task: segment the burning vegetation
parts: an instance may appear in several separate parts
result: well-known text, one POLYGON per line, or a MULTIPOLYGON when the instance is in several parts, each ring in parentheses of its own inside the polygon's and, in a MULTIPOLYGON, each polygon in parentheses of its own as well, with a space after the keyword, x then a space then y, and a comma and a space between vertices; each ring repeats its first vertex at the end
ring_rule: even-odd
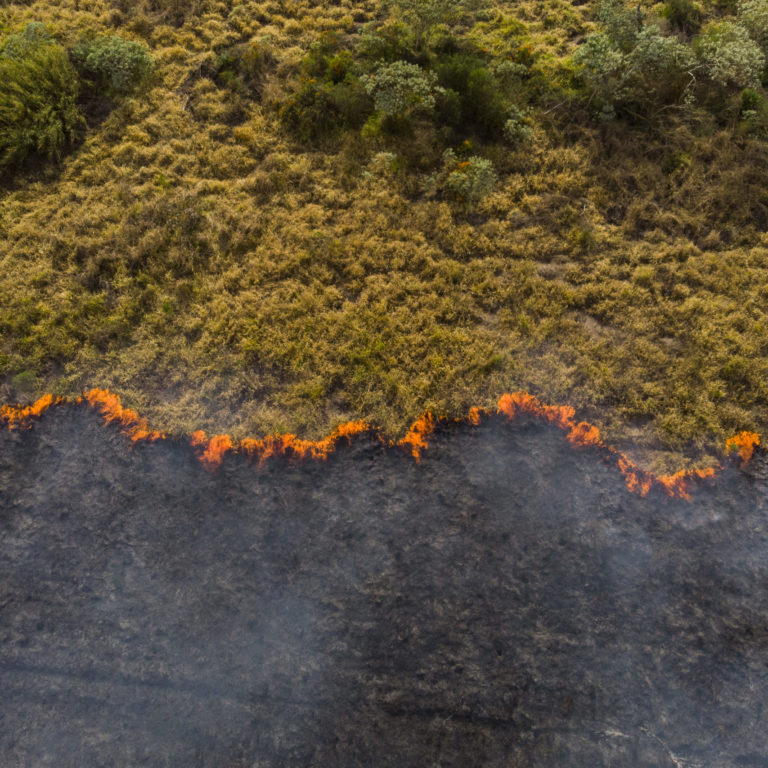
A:
MULTIPOLYGON (((641 468, 624 455, 603 442, 598 428, 584 421, 577 421, 574 407, 549 405, 528 393, 505 393, 500 399, 495 413, 474 406, 463 419, 438 418, 429 411, 418 418, 401 439, 386 438, 380 431, 364 420, 352 421, 341 424, 326 437, 318 441, 304 440, 293 434, 276 434, 259 439, 247 438, 237 441, 225 433, 208 437, 203 430, 193 431, 188 438, 202 465, 210 471, 219 467, 228 453, 240 453, 262 465, 271 458, 280 457, 296 460, 325 460, 342 443, 348 444, 358 435, 366 435, 390 447, 397 446, 403 448, 418 462, 429 445, 429 439, 439 425, 452 421, 477 426, 485 419, 501 413, 512 422, 521 417, 528 417, 554 426, 563 431, 568 442, 578 448, 597 448, 608 461, 614 462, 623 475, 629 490, 644 497, 656 486, 672 497, 690 500, 693 488, 701 481, 714 478, 724 466, 679 471, 673 474, 657 475, 641 468)), ((165 440, 168 435, 150 428, 146 419, 133 410, 124 407, 118 395, 103 389, 91 389, 73 401, 48 394, 28 406, 0 406, 0 420, 10 429, 25 429, 52 407, 68 405, 86 404, 101 415, 106 425, 115 424, 132 443, 165 440)), ((743 464, 748 463, 760 441, 759 434, 745 431, 730 438, 725 447, 727 452, 738 454, 743 464)))

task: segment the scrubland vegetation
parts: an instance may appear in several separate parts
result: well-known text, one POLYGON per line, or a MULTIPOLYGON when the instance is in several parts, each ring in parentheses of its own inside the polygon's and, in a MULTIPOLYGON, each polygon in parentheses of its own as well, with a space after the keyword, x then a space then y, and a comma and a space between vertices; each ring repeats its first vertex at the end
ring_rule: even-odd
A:
POLYGON ((523 388, 550 402, 571 403, 615 445, 654 469, 700 460, 741 428, 768 432, 768 69, 768 0, 636 2, 400 0, 377 2, 114 0, 0 2, 0 401, 27 399, 47 390, 70 395, 87 386, 110 386, 161 429, 260 434, 276 430, 319 436, 342 420, 365 417, 396 435, 423 409, 459 416, 471 405, 492 406, 502 392, 523 388))

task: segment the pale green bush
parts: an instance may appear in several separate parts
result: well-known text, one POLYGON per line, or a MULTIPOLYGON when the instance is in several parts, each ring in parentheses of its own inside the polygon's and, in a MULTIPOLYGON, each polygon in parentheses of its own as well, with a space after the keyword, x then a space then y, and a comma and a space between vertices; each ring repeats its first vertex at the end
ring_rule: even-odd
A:
POLYGON ((375 109, 388 117, 402 118, 417 110, 432 110, 435 105, 435 96, 444 90, 437 85, 437 78, 435 74, 424 70, 418 66, 404 61, 397 61, 391 64, 382 65, 364 81, 365 91, 374 98, 375 109))
POLYGON ((505 140, 512 145, 522 143, 530 139, 531 135, 531 129, 528 123, 526 114, 516 106, 514 105, 509 108, 509 116, 504 126, 503 133, 505 140))
POLYGON ((104 36, 80 41, 71 52, 72 59, 84 79, 91 82, 96 88, 111 96, 123 95, 133 90, 146 80, 153 70, 154 63, 145 45, 132 41, 125 40, 118 36, 104 36))
POLYGON ((477 156, 473 156, 460 160, 453 151, 449 149, 443 154, 444 170, 444 186, 452 199, 468 207, 475 205, 490 194, 496 185, 498 178, 491 160, 477 156))
POLYGON ((764 51, 768 51, 768 0, 740 0, 738 7, 738 21, 739 25, 746 29, 753 40, 759 44, 764 51))
POLYGON ((765 63, 765 58, 758 44, 750 38, 749 34, 745 28, 733 22, 722 22, 707 27, 695 42, 695 49, 703 70, 711 81, 723 87, 748 88, 759 86, 765 63))

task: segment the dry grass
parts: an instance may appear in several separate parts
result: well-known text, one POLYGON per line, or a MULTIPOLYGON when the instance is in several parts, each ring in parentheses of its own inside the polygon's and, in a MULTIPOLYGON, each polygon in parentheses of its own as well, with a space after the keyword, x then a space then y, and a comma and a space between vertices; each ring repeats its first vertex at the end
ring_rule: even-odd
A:
MULTIPOLYGON (((161 429, 227 431, 239 436, 286 430, 317 437, 342 420, 365 417, 398 434, 424 408, 455 416, 472 405, 491 406, 502 392, 524 388, 551 402, 572 403, 614 443, 656 469, 709 455, 733 432, 747 428, 768 432, 768 235, 768 167, 765 142, 741 135, 733 124, 669 122, 662 128, 599 127, 563 109, 539 109, 532 145, 494 157, 503 178, 496 193, 472 216, 419 195, 398 175, 362 172, 379 147, 352 139, 313 149, 296 145, 278 125, 274 105, 288 93, 297 65, 321 29, 350 34, 377 14, 376 2, 201 2, 198 14, 165 18, 151 3, 123 8, 102 0, 40 0, 0 7, 1 26, 14 29, 28 20, 50 21, 66 43, 88 29, 145 39, 157 62, 157 75, 146 93, 121 103, 57 169, 31 169, 0 191, 0 401, 27 399, 47 390, 73 395, 87 385, 113 388, 161 429), (267 40, 275 58, 257 101, 236 98, 202 75, 214 49, 253 39, 267 40)), ((500 2, 472 32, 491 50, 503 46, 509 29, 523 32, 541 54, 539 68, 553 76, 588 26, 591 8, 559 0, 500 2)))

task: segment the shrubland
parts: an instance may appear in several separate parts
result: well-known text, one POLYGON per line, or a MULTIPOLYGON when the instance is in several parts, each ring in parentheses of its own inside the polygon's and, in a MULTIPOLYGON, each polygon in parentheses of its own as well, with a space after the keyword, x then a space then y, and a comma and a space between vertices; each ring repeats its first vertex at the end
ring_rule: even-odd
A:
POLYGON ((239 436, 286 430, 317 437, 344 419, 365 417, 396 434, 425 408, 454 417, 473 405, 492 406, 501 392, 524 388, 548 401, 573 404, 616 445, 655 469, 703 459, 737 429, 768 430, 768 304, 768 109, 765 98, 768 0, 637 2, 398 0, 391 2, 285 2, 35 0, 0 4, 0 72, 10 87, 0 90, 0 400, 28 399, 45 390, 71 395, 86 386, 111 386, 162 429, 227 431, 239 436))

